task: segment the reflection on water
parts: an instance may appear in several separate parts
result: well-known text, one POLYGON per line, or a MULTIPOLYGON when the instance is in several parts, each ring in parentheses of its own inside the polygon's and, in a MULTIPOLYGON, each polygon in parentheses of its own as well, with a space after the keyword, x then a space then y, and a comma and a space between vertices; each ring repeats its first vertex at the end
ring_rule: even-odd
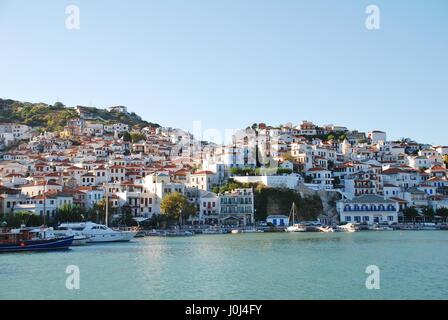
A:
POLYGON ((370 232, 325 234, 321 233, 293 233, 214 235, 201 235, 184 238, 149 238, 137 239, 131 243, 103 244, 75 248, 66 252, 9 254, 0 255, 2 287, 0 293, 1 299, 179 299, 407 299, 446 298, 448 266, 448 231, 407 231, 403 232, 370 232), (81 290, 71 292, 65 288, 65 267, 72 264, 79 266, 81 274, 81 290), (365 267, 373 264, 379 266, 381 271, 381 290, 367 290, 365 286, 365 267))

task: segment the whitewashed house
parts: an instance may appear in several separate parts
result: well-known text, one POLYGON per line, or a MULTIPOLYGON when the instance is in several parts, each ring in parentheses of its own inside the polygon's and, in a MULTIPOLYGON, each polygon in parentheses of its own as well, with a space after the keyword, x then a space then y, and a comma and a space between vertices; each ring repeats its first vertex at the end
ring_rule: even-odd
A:
POLYGON ((340 215, 340 221, 350 223, 365 223, 371 225, 375 223, 385 223, 390 224, 398 222, 398 216, 399 206, 397 202, 378 195, 361 195, 363 196, 356 197, 350 200, 342 200, 337 203, 337 209, 340 215))

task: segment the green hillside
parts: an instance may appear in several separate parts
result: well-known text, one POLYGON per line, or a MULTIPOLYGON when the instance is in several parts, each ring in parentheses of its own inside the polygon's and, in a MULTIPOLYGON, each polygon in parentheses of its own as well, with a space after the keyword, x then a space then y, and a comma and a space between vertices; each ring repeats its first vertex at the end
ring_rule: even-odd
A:
MULTIPOLYGON (((75 109, 66 107, 62 103, 57 102, 53 105, 49 105, 42 103, 35 103, 23 102, 7 99, 0 99, 0 123, 11 122, 25 124, 34 127, 40 127, 45 130, 50 131, 61 131, 69 119, 79 118, 79 115, 75 109)), ((91 108, 83 108, 88 109, 89 117, 98 121, 106 123, 119 122, 127 124, 133 127, 143 128, 148 126, 153 127, 159 127, 158 124, 142 120, 141 117, 134 113, 127 113, 109 112, 105 109, 91 108)))

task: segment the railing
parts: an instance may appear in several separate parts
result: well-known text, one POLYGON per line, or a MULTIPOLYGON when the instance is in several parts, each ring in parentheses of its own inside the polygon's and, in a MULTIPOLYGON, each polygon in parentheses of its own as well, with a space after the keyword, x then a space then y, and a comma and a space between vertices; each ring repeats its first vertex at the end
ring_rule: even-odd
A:
POLYGON ((377 208, 373 209, 369 208, 352 208, 350 209, 344 208, 343 212, 392 212, 396 211, 396 208, 377 208))

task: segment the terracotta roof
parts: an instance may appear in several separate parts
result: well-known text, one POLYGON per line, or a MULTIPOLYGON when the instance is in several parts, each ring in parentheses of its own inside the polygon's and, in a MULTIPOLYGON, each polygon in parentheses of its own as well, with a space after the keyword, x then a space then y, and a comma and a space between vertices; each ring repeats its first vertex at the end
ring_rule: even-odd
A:
POLYGON ((309 171, 328 171, 327 169, 319 167, 315 167, 308 170, 309 171))
POLYGON ((26 187, 41 186, 45 186, 43 185, 50 186, 61 186, 61 185, 50 180, 51 181, 44 182, 46 181, 40 181, 34 184, 31 184, 22 186, 22 187, 26 187))
POLYGON ((210 174, 215 174, 211 171, 205 170, 200 170, 202 171, 198 171, 191 174, 197 175, 210 174))
POLYGON ((405 173, 405 171, 399 168, 390 168, 385 170, 381 173, 386 174, 390 174, 405 173))
POLYGON ((428 170, 433 171, 441 171, 445 172, 446 170, 447 169, 441 166, 440 166, 437 165, 432 167, 428 170))
POLYGON ((444 178, 434 177, 430 178, 426 181, 430 181, 433 182, 435 181, 448 182, 448 180, 444 178))

